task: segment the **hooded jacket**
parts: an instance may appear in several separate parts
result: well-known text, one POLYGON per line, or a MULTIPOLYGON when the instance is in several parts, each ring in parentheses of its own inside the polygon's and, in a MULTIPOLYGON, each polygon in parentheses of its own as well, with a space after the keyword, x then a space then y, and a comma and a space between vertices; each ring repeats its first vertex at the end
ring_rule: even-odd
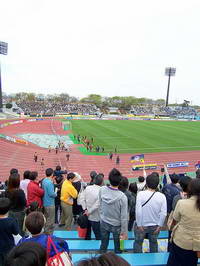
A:
POLYGON ((117 189, 111 188, 113 187, 103 186, 100 190, 99 194, 100 208, 100 221, 106 222, 107 223, 113 226, 121 226, 121 233, 127 233, 127 229, 128 227, 127 223, 128 219, 128 209, 127 198, 125 194, 117 189))

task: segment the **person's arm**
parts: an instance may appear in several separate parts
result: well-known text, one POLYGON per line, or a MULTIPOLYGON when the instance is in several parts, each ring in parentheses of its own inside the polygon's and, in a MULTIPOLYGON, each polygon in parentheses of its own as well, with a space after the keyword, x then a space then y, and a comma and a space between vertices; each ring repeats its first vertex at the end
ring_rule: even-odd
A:
POLYGON ((121 218, 120 216, 121 224, 121 236, 124 238, 126 238, 127 234, 128 226, 128 201, 126 196, 124 195, 122 196, 124 196, 121 201, 121 218))
POLYGON ((47 186, 47 190, 48 196, 52 198, 56 198, 57 194, 56 192, 55 194, 54 187, 53 183, 48 183, 47 186))
POLYGON ((72 185, 69 190, 68 192, 71 197, 75 199, 77 198, 78 194, 78 193, 74 186, 72 185))
POLYGON ((12 232, 11 233, 15 235, 18 235, 19 233, 19 227, 17 222, 14 218, 12 221, 12 232))
POLYGON ((176 205, 173 215, 173 219, 177 222, 179 222, 181 218, 181 212, 180 214, 181 208, 181 204, 182 200, 179 200, 176 205))
POLYGON ((164 163, 164 168, 167 181, 167 184, 170 184, 171 182, 171 181, 167 168, 167 167, 164 163))
POLYGON ((34 194, 39 197, 42 197, 44 194, 44 190, 43 189, 38 186, 40 185, 36 186, 35 186, 34 190, 34 194))
POLYGON ((26 199, 24 191, 20 189, 19 191, 21 192, 18 194, 20 198, 20 200, 21 206, 25 208, 26 206, 26 199))
POLYGON ((165 221, 165 219, 167 215, 167 204, 166 197, 162 194, 161 193, 162 198, 160 199, 161 201, 161 207, 159 217, 160 217, 159 219, 158 226, 161 227, 162 227, 165 221))
POLYGON ((140 191, 137 195, 136 200, 136 205, 135 210, 136 208, 135 212, 136 216, 136 223, 138 227, 142 227, 142 204, 141 199, 141 195, 140 191))

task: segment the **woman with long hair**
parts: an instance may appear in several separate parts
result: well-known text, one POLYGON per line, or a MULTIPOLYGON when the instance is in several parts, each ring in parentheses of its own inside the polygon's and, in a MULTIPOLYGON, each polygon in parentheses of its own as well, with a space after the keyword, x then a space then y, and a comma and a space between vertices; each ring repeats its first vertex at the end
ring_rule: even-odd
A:
POLYGON ((172 233, 171 242, 172 242, 169 256, 167 266, 196 266, 198 261, 197 251, 200 251, 200 191, 200 178, 194 179, 190 182, 188 189, 188 199, 183 199, 178 201, 175 209, 173 215, 173 221, 172 223, 176 224, 173 229, 172 233))
POLYGON ((21 189, 20 188, 20 176, 18 173, 14 173, 9 176, 8 184, 8 188, 5 193, 5 196, 10 199, 11 204, 9 212, 9 217, 12 217, 16 219, 18 223, 19 227, 19 233, 22 237, 24 234, 23 229, 23 225, 25 214, 26 200, 24 191, 21 189))

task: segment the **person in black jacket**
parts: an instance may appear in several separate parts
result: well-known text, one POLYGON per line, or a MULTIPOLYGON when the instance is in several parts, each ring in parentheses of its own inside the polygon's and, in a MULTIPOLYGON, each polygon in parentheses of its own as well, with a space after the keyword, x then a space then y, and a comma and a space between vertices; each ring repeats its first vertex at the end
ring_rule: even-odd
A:
POLYGON ((61 202, 60 200, 61 188, 63 181, 63 175, 66 174, 67 174, 67 170, 62 171, 60 166, 56 166, 56 170, 54 171, 54 175, 56 183, 55 186, 57 189, 57 197, 55 199, 55 223, 58 224, 59 222, 59 210, 60 212, 60 216, 61 214, 61 202))
POLYGON ((19 188, 20 186, 20 175, 17 173, 10 175, 8 182, 8 188, 5 192, 5 197, 9 198, 11 203, 9 213, 9 217, 12 217, 16 219, 18 223, 19 227, 19 234, 22 236, 24 236, 23 225, 25 214, 26 201, 25 194, 23 190, 19 188))

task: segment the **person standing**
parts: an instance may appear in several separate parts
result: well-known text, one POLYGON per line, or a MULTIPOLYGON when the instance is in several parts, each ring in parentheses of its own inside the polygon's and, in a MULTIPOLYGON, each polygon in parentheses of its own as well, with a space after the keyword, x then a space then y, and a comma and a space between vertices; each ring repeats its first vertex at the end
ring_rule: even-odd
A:
POLYGON ((147 188, 145 191, 141 191, 137 194, 136 203, 136 222, 134 230, 135 235, 134 248, 134 253, 142 253, 142 245, 146 234, 148 233, 150 252, 154 253, 158 252, 158 245, 157 241, 158 235, 165 221, 167 213, 167 209, 166 196, 161 193, 156 191, 159 184, 159 176, 156 172, 155 174, 151 174, 147 176, 146 181, 147 188))
POLYGON ((50 233, 53 232, 54 227, 55 215, 55 199, 57 195, 56 191, 54 191, 53 176, 54 171, 53 170, 52 168, 47 168, 46 171, 46 179, 45 177, 42 181, 42 188, 44 191, 43 203, 44 209, 44 213, 46 220, 45 229, 44 229, 46 233, 50 233))
POLYGON ((113 157, 113 153, 111 151, 109 154, 109 158, 111 161, 113 157))
POLYGON ((72 183, 76 177, 74 173, 70 173, 67 175, 67 179, 63 182, 61 189, 61 198, 60 196, 61 202, 62 211, 61 220, 61 224, 65 224, 66 229, 69 230, 71 229, 71 226, 73 218, 72 207, 73 203, 73 199, 77 198, 78 193, 77 192, 72 183))
POLYGON ((38 158, 37 152, 35 152, 34 154, 34 158, 35 164, 37 162, 38 158))
POLYGON ((20 187, 24 192, 27 200, 27 188, 30 181, 30 173, 32 173, 28 170, 26 170, 23 175, 23 177, 24 179, 20 181, 20 187))
POLYGON ((88 222, 87 233, 85 239, 90 241, 91 237, 91 228, 94 232, 96 240, 100 240, 101 239, 100 226, 100 222, 99 203, 99 193, 100 189, 103 184, 103 175, 100 175, 100 174, 95 176, 93 185, 87 186, 83 193, 83 198, 81 204, 84 211, 85 209, 85 213, 88 217, 88 222))
POLYGON ((120 163, 120 159, 119 154, 116 158, 116 164, 119 165, 120 163))
POLYGON ((30 173, 30 182, 27 189, 27 204, 29 207, 32 202, 37 202, 40 209, 42 209, 43 205, 42 202, 42 198, 44 194, 44 191, 41 187, 40 189, 39 183, 38 172, 34 171, 30 173))
POLYGON ((23 226, 25 214, 26 201, 25 194, 23 190, 19 188, 20 186, 20 175, 18 173, 10 175, 8 182, 8 188, 5 192, 5 197, 9 198, 10 200, 10 204, 9 217, 11 217, 17 220, 19 228, 19 234, 22 236, 24 236, 23 226))
POLYGON ((188 199, 182 199, 177 202, 173 215, 173 222, 172 222, 175 226, 173 227, 170 253, 168 259, 167 266, 196 266, 198 263, 198 259, 197 254, 200 250, 200 222, 199 224, 200 218, 200 179, 196 178, 191 181, 189 185, 188 192, 188 199))
POLYGON ((127 198, 125 194, 118 189, 121 179, 121 173, 115 168, 110 171, 109 176, 110 186, 102 186, 99 192, 100 212, 100 220, 101 236, 101 240, 100 253, 106 253, 109 242, 109 237, 111 232, 113 233, 114 245, 115 253, 121 253, 120 246, 120 239, 127 239, 128 219, 128 207, 127 198))

